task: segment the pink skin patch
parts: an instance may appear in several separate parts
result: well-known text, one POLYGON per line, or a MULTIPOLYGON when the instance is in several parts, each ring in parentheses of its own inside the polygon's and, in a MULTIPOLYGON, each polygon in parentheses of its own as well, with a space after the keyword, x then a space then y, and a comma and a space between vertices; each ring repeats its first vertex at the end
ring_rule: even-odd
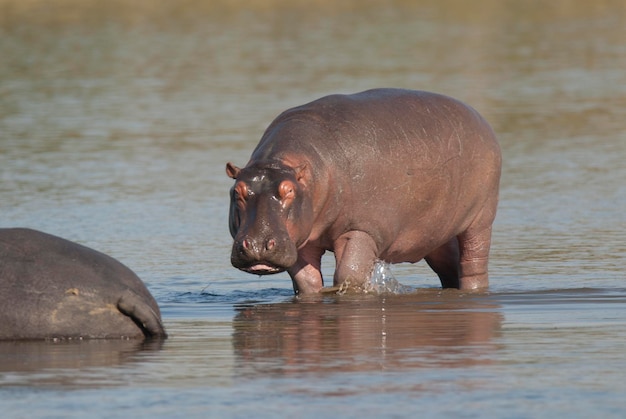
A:
POLYGON ((256 264, 246 268, 244 270, 250 273, 263 274, 267 274, 276 273, 282 271, 281 269, 276 267, 264 264, 256 264))

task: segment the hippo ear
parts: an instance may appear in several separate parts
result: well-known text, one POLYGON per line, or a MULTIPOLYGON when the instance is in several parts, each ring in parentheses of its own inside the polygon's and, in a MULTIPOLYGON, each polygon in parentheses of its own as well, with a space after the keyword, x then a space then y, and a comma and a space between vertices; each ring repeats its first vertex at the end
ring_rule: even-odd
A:
POLYGON ((305 186, 305 187, 308 186, 310 179, 310 175, 308 165, 305 163, 301 164, 301 165, 294 168, 296 180, 301 184, 305 186))
POLYGON ((226 173, 229 177, 233 179, 237 179, 241 169, 230 162, 229 161, 226 165, 226 173))

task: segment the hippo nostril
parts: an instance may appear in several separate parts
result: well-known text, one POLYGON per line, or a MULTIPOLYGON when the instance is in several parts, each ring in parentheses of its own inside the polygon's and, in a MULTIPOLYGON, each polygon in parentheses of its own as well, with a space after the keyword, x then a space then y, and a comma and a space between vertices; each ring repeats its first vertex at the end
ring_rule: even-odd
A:
POLYGON ((250 238, 245 238, 240 241, 239 250, 242 254, 246 254, 250 256, 258 257, 262 252, 267 251, 271 251, 276 248, 276 240, 272 238, 265 241, 263 247, 260 246, 260 243, 250 238))

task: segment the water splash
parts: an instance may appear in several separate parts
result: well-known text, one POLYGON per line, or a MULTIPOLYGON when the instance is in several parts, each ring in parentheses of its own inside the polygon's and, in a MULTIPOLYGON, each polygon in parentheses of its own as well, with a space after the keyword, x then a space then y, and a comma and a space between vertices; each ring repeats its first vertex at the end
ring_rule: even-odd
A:
POLYGON ((400 284, 396 279, 391 270, 391 265, 383 261, 379 260, 375 263, 369 282, 365 284, 363 291, 367 293, 386 294, 405 294, 413 291, 410 287, 400 284))

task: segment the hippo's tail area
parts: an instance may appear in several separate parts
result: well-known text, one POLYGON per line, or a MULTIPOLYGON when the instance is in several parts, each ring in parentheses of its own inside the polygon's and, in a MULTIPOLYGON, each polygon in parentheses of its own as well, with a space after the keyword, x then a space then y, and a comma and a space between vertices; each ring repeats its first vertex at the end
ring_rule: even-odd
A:
POLYGON ((126 290, 117 302, 118 309, 124 314, 130 317, 143 332, 147 338, 167 339, 167 334, 161 320, 160 314, 147 304, 144 297, 139 296, 134 292, 130 290, 126 290))

